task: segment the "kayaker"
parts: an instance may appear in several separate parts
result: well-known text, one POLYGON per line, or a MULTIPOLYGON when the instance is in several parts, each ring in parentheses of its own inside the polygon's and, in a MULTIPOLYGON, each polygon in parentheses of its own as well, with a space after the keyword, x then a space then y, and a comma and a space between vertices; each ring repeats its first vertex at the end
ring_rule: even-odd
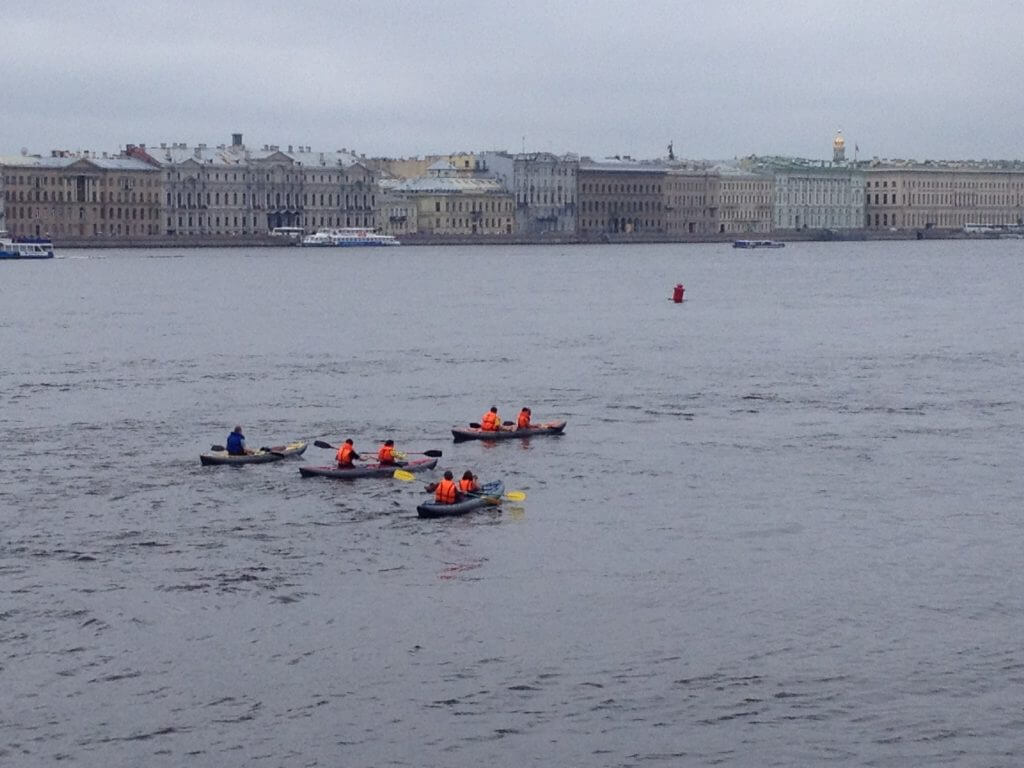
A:
POLYGON ((387 439, 380 447, 378 453, 378 462, 382 465, 398 465, 395 455, 394 448, 394 441, 391 439, 387 439))
POLYGON ((524 429, 528 429, 532 426, 530 421, 531 417, 531 409, 528 407, 523 407, 517 419, 517 429, 521 430, 524 429))
POLYGON ((349 437, 341 446, 338 451, 336 458, 338 468, 350 468, 354 466, 353 461, 363 458, 355 451, 353 440, 349 437))
POLYGON ((241 425, 237 425, 229 435, 226 441, 226 452, 230 455, 246 455, 254 453, 245 446, 245 437, 243 433, 243 429, 241 425))
POLYGON ((457 502, 459 497, 459 492, 454 479, 453 473, 449 470, 444 473, 444 477, 437 485, 435 489, 435 501, 439 504, 453 504, 457 502))
POLYGON ((480 491, 480 488, 476 481, 476 476, 469 470, 467 470, 459 482, 458 490, 462 493, 476 493, 480 491))
POLYGON ((498 410, 496 406, 492 406, 489 411, 490 412, 485 413, 481 420, 481 429, 484 431, 494 431, 496 432, 500 430, 502 423, 498 414, 498 410))

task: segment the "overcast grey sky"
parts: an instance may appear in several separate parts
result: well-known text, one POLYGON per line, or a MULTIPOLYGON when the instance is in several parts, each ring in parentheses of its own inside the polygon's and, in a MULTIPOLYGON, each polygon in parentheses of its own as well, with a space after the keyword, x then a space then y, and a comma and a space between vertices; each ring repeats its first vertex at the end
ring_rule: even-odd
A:
POLYGON ((0 4, 0 154, 68 149, 116 150, 127 143, 229 142, 231 132, 244 132, 246 144, 308 144, 317 149, 349 148, 371 155, 405 156, 480 149, 572 151, 593 156, 661 157, 670 139, 680 157, 713 158, 775 153, 829 158, 831 138, 839 127, 862 157, 1019 158, 1024 112, 1024 3, 1019 0, 798 2, 782 0, 643 2, 492 0, 330 2, 326 0, 125 2, 66 0, 3 0, 0 4))

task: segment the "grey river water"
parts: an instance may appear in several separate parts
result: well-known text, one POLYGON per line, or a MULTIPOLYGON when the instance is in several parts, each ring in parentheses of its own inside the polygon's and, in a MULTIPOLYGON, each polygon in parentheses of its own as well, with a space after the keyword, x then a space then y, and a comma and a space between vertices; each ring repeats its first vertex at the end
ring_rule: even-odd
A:
MULTIPOLYGON (((796 243, 777 251, 735 251, 725 245, 426 248, 361 251, 302 250, 74 251, 53 262, 0 265, 0 766, 769 766, 1024 765, 1024 482, 1020 468, 1024 414, 1024 240, 902 243, 796 243), (301 479, 296 460, 240 468, 199 466, 198 454, 243 423, 251 446, 352 436, 363 451, 389 435, 405 450, 443 449, 439 468, 470 469, 529 495, 521 504, 451 520, 419 520, 422 483, 301 479), (495 444, 451 442, 450 427, 476 420, 494 403, 507 420, 528 403, 536 419, 567 418, 565 436, 495 444), (667 301, 675 282, 686 283, 686 303, 667 301)), ((310 446, 304 461, 327 464, 333 455, 310 446)))

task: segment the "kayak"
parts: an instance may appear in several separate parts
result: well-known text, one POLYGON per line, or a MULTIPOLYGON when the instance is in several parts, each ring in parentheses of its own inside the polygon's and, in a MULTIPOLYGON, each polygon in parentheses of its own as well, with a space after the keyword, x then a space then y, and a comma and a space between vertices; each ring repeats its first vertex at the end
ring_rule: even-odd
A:
POLYGON ((282 446, 275 446, 267 450, 261 449, 255 453, 242 455, 231 455, 224 451, 214 451, 200 454, 201 465, 236 465, 274 462, 290 456, 300 456, 307 448, 307 442, 296 441, 282 446))
POLYGON ((567 422, 563 420, 547 422, 524 429, 507 428, 496 432, 469 427, 463 428, 452 428, 452 432, 455 442, 459 442, 473 439, 484 440, 493 440, 517 438, 526 438, 543 435, 562 435, 567 422))
POLYGON ((422 518, 433 518, 463 515, 473 510, 483 507, 492 507, 500 504, 501 497, 504 492, 504 486, 502 481, 494 481, 483 485, 482 484, 480 494, 466 497, 461 501, 451 504, 440 504, 432 501, 417 505, 418 516, 422 518))
POLYGON ((426 458, 409 461, 398 465, 383 465, 378 463, 359 465, 349 468, 338 468, 336 464, 332 466, 299 466, 299 473, 304 477, 311 477, 315 476, 339 479, 354 479, 370 477, 385 477, 393 475, 396 469, 401 469, 411 472, 425 471, 434 468, 437 463, 437 458, 426 458))

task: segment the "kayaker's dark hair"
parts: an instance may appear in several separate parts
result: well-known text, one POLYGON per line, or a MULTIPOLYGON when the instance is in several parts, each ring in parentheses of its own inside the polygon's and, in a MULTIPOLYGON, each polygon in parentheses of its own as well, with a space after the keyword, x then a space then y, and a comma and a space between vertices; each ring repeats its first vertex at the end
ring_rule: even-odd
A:
POLYGON ((468 479, 472 480, 474 477, 473 473, 469 470, 466 470, 466 471, 463 476, 463 479, 468 479))
POLYGON ((444 472, 444 478, 449 480, 453 479, 453 475, 452 471, 449 470, 444 472))

